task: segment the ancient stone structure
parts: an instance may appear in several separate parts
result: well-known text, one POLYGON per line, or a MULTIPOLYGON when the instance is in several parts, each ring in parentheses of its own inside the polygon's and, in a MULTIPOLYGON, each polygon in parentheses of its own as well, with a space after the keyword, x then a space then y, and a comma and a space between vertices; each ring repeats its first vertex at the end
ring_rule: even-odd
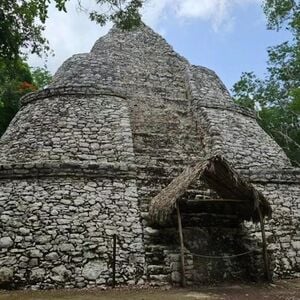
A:
MULTIPOLYGON (((74 55, 59 68, 49 88, 24 96, 22 106, 0 141, 0 275, 2 285, 42 288, 104 286, 112 284, 112 236, 117 234, 116 284, 160 284, 180 282, 179 263, 179 243, 176 225, 162 228, 148 222, 149 202, 186 167, 208 154, 221 153, 240 174, 250 181, 271 203, 274 217, 265 224, 273 277, 294 277, 300 275, 300 203, 299 170, 293 168, 282 150, 258 125, 254 114, 235 105, 225 87, 214 72, 203 67, 193 66, 173 51, 163 38, 144 25, 134 31, 124 32, 114 29, 97 41, 90 53, 74 55)), ((186 214, 183 218, 187 278, 188 282, 200 283, 221 280, 260 278, 263 273, 262 269, 259 225, 241 221, 238 217, 220 214, 186 214), (248 251, 249 255, 232 258, 225 257, 248 251), (210 256, 225 256, 220 259, 198 257, 194 254, 210 256)), ((199 199, 219 196, 199 180, 185 192, 184 198, 199 199)))

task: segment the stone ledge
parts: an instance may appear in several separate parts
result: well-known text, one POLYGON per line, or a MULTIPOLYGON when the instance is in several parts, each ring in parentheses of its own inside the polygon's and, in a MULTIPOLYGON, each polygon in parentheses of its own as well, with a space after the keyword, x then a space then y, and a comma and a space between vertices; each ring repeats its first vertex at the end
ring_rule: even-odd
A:
MULTIPOLYGON (((257 119, 256 113, 252 111, 252 110, 241 107, 237 105, 231 105, 225 106, 221 104, 220 105, 216 104, 213 104, 202 103, 198 104, 194 104, 192 105, 201 108, 218 109, 225 110, 241 114, 248 117, 255 119, 257 119)), ((195 100, 199 101, 199 99, 194 99, 191 101, 195 101, 195 100)))
POLYGON ((264 184, 268 183, 272 184, 276 183, 283 184, 295 184, 293 183, 300 185, 300 168, 287 168, 285 169, 261 169, 243 170, 239 170, 239 173, 250 181, 254 183, 260 183, 264 184))
MULTIPOLYGON (((225 86, 214 71, 204 67, 193 65, 185 69, 185 73, 186 87, 188 93, 188 97, 191 101, 192 107, 200 108, 204 108, 219 109, 235 112, 239 113, 245 116, 257 119, 256 113, 250 109, 242 107, 234 103, 227 102, 226 103, 211 103, 204 100, 195 84, 196 80, 192 72, 191 68, 199 68, 203 72, 205 72, 214 77, 219 83, 222 87, 223 92, 226 94, 227 90, 225 86)), ((228 92, 229 98, 230 96, 228 92)))
POLYGON ((112 89, 105 87, 101 87, 81 85, 75 86, 77 85, 68 85, 64 86, 50 88, 45 88, 45 89, 27 94, 21 98, 20 103, 21 101, 21 106, 26 106, 27 104, 37 100, 60 95, 104 95, 118 97, 124 99, 126 99, 124 92, 116 89, 112 89))
MULTIPOLYGON (((58 96, 68 96, 72 95, 87 96, 95 96, 99 95, 108 96, 112 96, 121 98, 125 100, 126 99, 134 97, 136 90, 137 85, 134 85, 134 90, 128 84, 126 90, 121 88, 110 88, 106 86, 96 85, 86 85, 66 84, 68 85, 56 86, 47 88, 34 92, 29 93, 23 96, 20 101, 22 108, 28 104, 37 100, 44 99, 51 97, 58 96)), ((183 104, 187 102, 186 98, 183 100, 175 96, 174 99, 166 99, 175 103, 183 104)), ((168 90, 165 88, 161 88, 161 92, 168 90)), ((143 86, 146 91, 150 86, 143 86)))
MULTIPOLYGON (((240 174, 247 180, 253 183, 274 184, 278 183, 281 184, 296 184, 300 185, 300 168, 288 168, 284 169, 235 169, 240 174)), ((157 172, 161 178, 167 178, 171 179, 176 176, 182 172, 184 168, 183 166, 179 167, 172 167, 172 173, 170 173, 170 170, 166 170, 162 167, 152 166, 138 165, 136 166, 138 174, 137 177, 139 179, 144 179, 145 175, 152 176, 157 176, 157 172), (145 170, 150 170, 153 175, 149 175, 145 173, 145 170), (142 170, 144 173, 140 174, 142 170)))
POLYGON ((16 164, 0 164, 0 179, 28 178, 51 177, 63 177, 67 176, 82 177, 90 177, 117 178, 136 179, 136 165, 129 165, 113 163, 84 163, 72 161, 61 162, 55 161, 50 161, 40 162, 35 162, 16 164))
MULTIPOLYGON (((235 169, 239 173, 247 180, 254 183, 285 183, 289 184, 291 183, 300 184, 300 168, 288 168, 284 169, 235 169)), ((149 169, 153 172, 158 172, 161 174, 169 174, 170 170, 166 171, 163 167, 147 166, 137 166, 137 170, 142 170, 149 169)), ((173 167, 173 173, 179 174, 183 171, 184 167, 173 167)))
MULTIPOLYGON (((97 163, 91 162, 87 163, 75 161, 36 161, 36 162, 0 164, 0 179, 42 177, 53 177, 57 176, 62 177, 66 176, 85 177, 97 177, 110 178, 119 177, 131 179, 144 179, 146 174, 138 174, 142 171, 143 172, 150 170, 156 177, 158 172, 161 177, 172 178, 172 174, 170 174, 170 170, 166 170, 162 167, 141 165, 113 163, 97 163)), ((253 170, 243 169, 237 170, 243 177, 251 182, 264 184, 268 183, 272 184, 277 183, 295 184, 300 184, 300 168, 289 168, 285 169, 251 169, 253 170)), ((174 174, 178 174, 182 172, 183 167, 174 167, 172 169, 174 174)))
MULTIPOLYGON (((112 96, 124 99, 126 99, 131 96, 125 91, 117 88, 112 89, 104 86, 86 85, 76 85, 72 84, 72 85, 61 86, 57 87, 46 88, 38 91, 29 93, 23 96, 20 101, 22 108, 28 104, 37 100, 43 99, 56 96, 78 95, 85 96, 101 95, 106 96, 112 96)), ((200 108, 205 108, 218 109, 230 111, 242 114, 249 117, 256 119, 256 115, 251 111, 235 105, 234 106, 230 105, 226 106, 221 104, 220 105, 214 104, 202 103, 193 105, 200 108)), ((186 103, 186 100, 174 99, 168 99, 168 101, 177 102, 182 104, 186 103)), ((199 101, 199 98, 195 98, 190 101, 199 101)))

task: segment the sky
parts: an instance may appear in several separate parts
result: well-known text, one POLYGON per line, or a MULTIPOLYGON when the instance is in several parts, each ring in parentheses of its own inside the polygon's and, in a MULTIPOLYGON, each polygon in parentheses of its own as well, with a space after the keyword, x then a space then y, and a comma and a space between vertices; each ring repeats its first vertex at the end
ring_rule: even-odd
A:
MULTIPOLYGON (((207 67, 215 71, 229 89, 239 80, 242 72, 254 71, 258 76, 263 77, 267 67, 267 47, 278 44, 290 38, 287 33, 266 30, 266 21, 261 6, 263 0, 147 0, 142 12, 143 21, 164 37, 173 47, 175 51, 186 58, 193 64, 207 67)), ((58 67, 68 58, 74 54, 79 53, 89 52, 96 40, 108 32, 112 24, 101 27, 88 19, 88 14, 78 9, 76 0, 71 0, 67 7, 68 13, 58 12, 54 7, 50 7, 49 17, 46 26, 45 36, 49 41, 50 45, 56 56, 49 56, 46 61, 35 56, 29 56, 29 64, 34 67, 47 65, 50 72, 54 74, 58 67)), ((84 4, 86 9, 94 9, 96 0, 84 0, 84 4)))

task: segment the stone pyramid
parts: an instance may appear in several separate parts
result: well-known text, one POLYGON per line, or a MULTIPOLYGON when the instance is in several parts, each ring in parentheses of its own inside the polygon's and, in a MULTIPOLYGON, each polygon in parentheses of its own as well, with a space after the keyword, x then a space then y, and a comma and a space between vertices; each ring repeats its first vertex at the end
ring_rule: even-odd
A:
MULTIPOLYGON (((112 281, 112 235, 117 234, 116 282, 122 284, 131 284, 149 282, 160 284, 170 281, 178 282, 178 245, 175 228, 154 228, 147 220, 149 201, 186 167, 207 154, 220 153, 241 173, 268 197, 273 206, 274 218, 266 225, 275 264, 275 276, 297 276, 300 256, 299 233, 299 170, 293 169, 283 150, 258 126, 255 114, 234 104, 227 89, 214 72, 204 67, 194 66, 175 52, 164 39, 144 24, 135 30, 126 33, 115 28, 96 42, 90 53, 78 54, 70 57, 58 70, 48 88, 23 96, 21 108, 0 140, 0 230, 0 284, 44 288, 110 285, 112 281)), ((186 231, 187 246, 192 245, 191 238, 197 236, 196 251, 209 253, 222 252, 235 252, 238 238, 238 251, 245 248, 245 236, 255 244, 259 239, 256 234, 257 228, 243 224, 237 219, 230 225, 211 216, 207 224, 192 222, 192 216, 186 216, 188 227, 186 231)), ((215 276, 239 277, 238 270, 243 269, 241 279, 251 273, 253 257, 235 262, 230 266, 226 263, 197 266, 191 255, 189 280, 199 282, 215 276)), ((196 199, 215 196, 201 181, 185 197, 196 199)))

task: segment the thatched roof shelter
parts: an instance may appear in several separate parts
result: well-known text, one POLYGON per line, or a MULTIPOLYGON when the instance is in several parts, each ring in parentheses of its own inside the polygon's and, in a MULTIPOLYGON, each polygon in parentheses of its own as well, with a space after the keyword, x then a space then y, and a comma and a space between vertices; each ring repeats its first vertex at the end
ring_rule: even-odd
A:
POLYGON ((187 168, 157 195, 151 200, 149 215, 151 222, 159 225, 163 225, 169 221, 176 207, 177 203, 180 204, 185 193, 190 185, 199 178, 208 184, 209 188, 213 190, 221 197, 220 202, 222 200, 234 203, 235 199, 240 204, 239 207, 244 205, 244 219, 248 219, 258 223, 259 219, 259 210, 264 218, 266 216, 271 217, 272 210, 270 205, 262 193, 256 190, 252 184, 248 182, 232 168, 227 160, 220 155, 216 155, 209 158, 204 159, 187 168), (245 210, 248 216, 245 217, 245 210))

